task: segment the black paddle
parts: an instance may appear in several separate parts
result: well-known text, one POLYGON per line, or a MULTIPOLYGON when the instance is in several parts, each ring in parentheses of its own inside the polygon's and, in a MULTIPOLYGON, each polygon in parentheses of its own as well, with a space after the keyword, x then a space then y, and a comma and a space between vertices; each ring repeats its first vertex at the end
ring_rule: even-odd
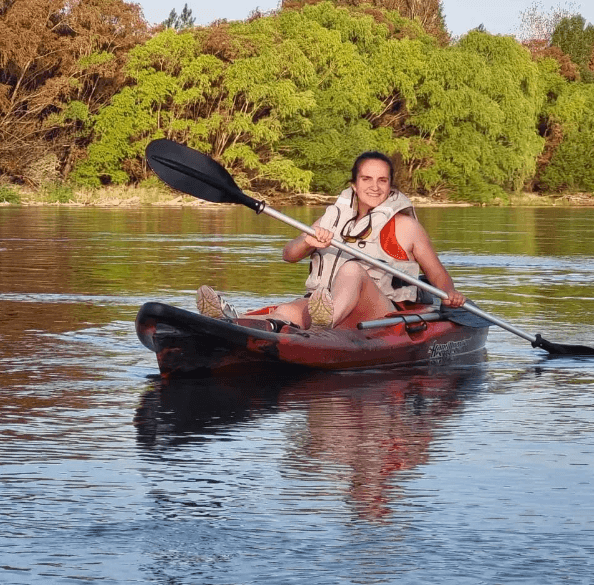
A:
MULTIPOLYGON (((163 181, 175 189, 201 199, 213 202, 242 204, 259 213, 263 212, 307 234, 315 236, 315 231, 310 227, 267 206, 265 202, 256 200, 242 192, 226 169, 208 156, 186 146, 167 139, 160 139, 151 142, 146 149, 146 157, 150 166, 163 181)), ((490 315, 468 301, 460 307, 530 342, 533 347, 539 347, 554 355, 594 355, 594 348, 581 345, 570 345, 554 343, 545 340, 540 334, 532 335, 494 316, 490 315)), ((442 299, 447 299, 448 295, 441 290, 396 269, 333 238, 332 245, 369 264, 385 271, 442 299)))

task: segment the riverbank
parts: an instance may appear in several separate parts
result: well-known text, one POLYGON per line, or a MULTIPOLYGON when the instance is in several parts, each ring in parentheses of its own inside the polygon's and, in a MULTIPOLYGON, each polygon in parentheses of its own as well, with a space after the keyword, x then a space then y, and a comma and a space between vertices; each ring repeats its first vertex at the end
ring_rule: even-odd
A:
MULTIPOLYGON (((151 206, 174 207, 194 207, 220 205, 205 201, 162 187, 108 187, 98 190, 75 190, 63 186, 47 187, 34 191, 0 184, 0 206, 59 206, 82 207, 88 206, 97 207, 134 207, 151 206)), ((524 192, 516 195, 511 195, 508 202, 498 200, 482 206, 542 207, 561 206, 589 207, 594 205, 594 195, 586 193, 542 194, 524 192)), ((280 194, 272 198, 248 192, 252 197, 277 207, 288 206, 325 206, 335 201, 335 195, 326 195, 312 193, 287 195, 280 194)), ((417 207, 478 206, 482 204, 413 195, 409 197, 417 207)))

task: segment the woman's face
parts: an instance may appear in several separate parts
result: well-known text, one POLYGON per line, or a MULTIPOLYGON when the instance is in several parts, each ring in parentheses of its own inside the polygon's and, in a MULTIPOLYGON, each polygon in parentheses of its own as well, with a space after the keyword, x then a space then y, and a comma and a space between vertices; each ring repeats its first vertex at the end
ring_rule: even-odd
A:
POLYGON ((352 186, 358 198, 359 204, 359 213, 364 214, 385 201, 390 193, 391 186, 389 165, 384 161, 376 159, 369 159, 362 162, 359 168, 355 182, 352 186))

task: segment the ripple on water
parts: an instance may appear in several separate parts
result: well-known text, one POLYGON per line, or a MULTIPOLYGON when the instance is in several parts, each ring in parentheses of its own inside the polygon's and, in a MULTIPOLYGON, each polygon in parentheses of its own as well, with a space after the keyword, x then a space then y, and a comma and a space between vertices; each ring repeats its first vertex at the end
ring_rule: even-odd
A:
MULTIPOLYGON (((582 584, 591 582, 594 521, 592 486, 594 363, 584 358, 552 358, 511 333, 492 327, 484 362, 454 366, 297 377, 246 375, 237 379, 164 384, 146 377, 156 373, 156 359, 134 337, 133 319, 141 303, 156 299, 192 309, 196 282, 215 282, 241 309, 291 298, 296 290, 287 267, 273 262, 286 236, 228 233, 238 229, 230 212, 214 217, 154 210, 115 214, 108 212, 83 215, 50 213, 46 222, 30 218, 17 231, 36 225, 40 232, 18 245, 0 232, 0 315, 10 315, 10 327, 0 329, 0 491, 4 512, 0 517, 0 582, 207 583, 218 585, 261 583, 452 583, 582 584), (249 251, 251 262, 244 273, 236 259, 249 251), (196 242, 196 230, 210 224, 213 232, 196 242), (253 285, 254 264, 263 276, 253 285)), ((486 310, 555 342, 593 345, 591 265, 588 256, 549 253, 501 254, 500 244, 514 236, 507 209, 500 212, 507 221, 473 241, 474 222, 464 221, 457 232, 454 211, 439 215, 451 244, 443 256, 460 286, 486 310)), ((592 231, 580 226, 584 239, 592 231)))

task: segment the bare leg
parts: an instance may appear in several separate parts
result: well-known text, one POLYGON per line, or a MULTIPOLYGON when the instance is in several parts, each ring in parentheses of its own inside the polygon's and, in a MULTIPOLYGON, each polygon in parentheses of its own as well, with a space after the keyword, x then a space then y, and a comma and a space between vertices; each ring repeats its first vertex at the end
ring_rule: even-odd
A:
MULTIPOLYGON (((346 262, 338 272, 331 290, 334 308, 333 313, 333 327, 355 327, 358 322, 380 318, 394 310, 394 304, 382 293, 363 267, 358 262, 346 262)), ((309 329, 311 325, 311 318, 308 311, 308 298, 299 298, 288 303, 280 304, 271 314, 249 317, 264 319, 272 318, 291 322, 303 329, 309 329)))
POLYGON ((342 325, 351 327, 362 321, 380 318, 393 311, 394 307, 391 301, 382 293, 363 267, 358 262, 346 262, 339 270, 332 286, 331 291, 334 302, 333 327, 342 325))
MULTIPOLYGON (((338 272, 331 290, 334 308, 333 313, 333 327, 355 327, 357 323, 367 320, 381 318, 394 310, 394 304, 382 293, 363 267, 358 262, 346 262, 338 272)), ((291 321, 303 329, 308 329, 311 325, 311 318, 308 311, 308 298, 301 298, 294 301, 279 305, 274 312, 265 317, 291 321)))
POLYGON ((308 298, 300 298, 290 302, 279 305, 273 312, 265 316, 268 318, 274 318, 292 322, 303 329, 308 329, 312 323, 307 309, 308 307, 308 298))

